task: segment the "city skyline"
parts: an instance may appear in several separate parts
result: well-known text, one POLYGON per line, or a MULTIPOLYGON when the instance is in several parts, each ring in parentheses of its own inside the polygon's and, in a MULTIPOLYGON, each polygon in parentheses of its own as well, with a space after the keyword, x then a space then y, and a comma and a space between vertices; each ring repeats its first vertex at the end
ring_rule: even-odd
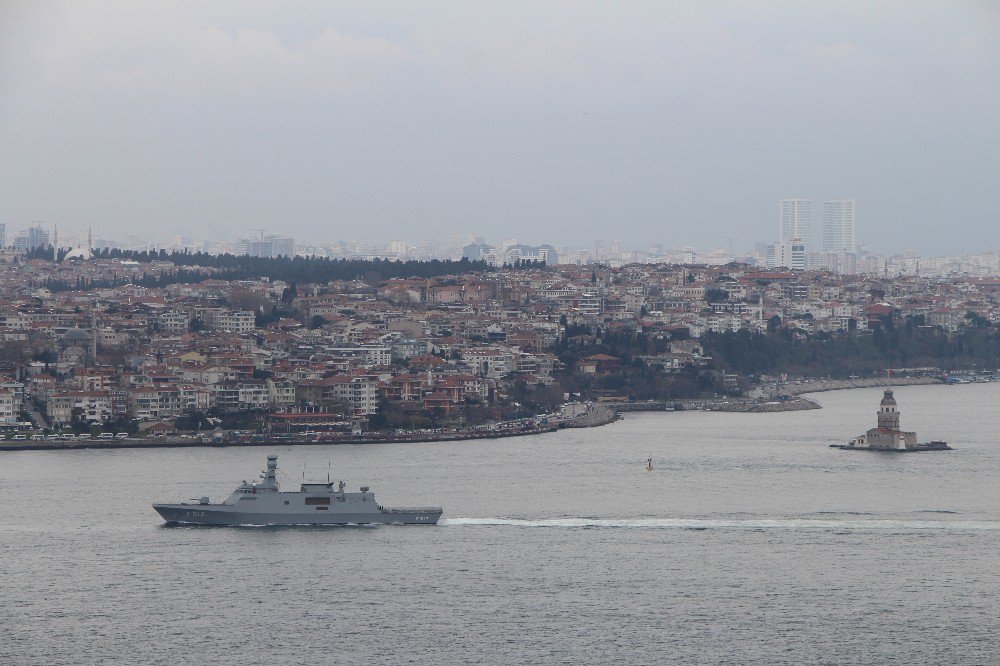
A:
POLYGON ((1000 247, 999 139, 993 129, 1000 102, 1000 11, 981 3, 781 5, 635 3, 626 11, 611 5, 549 4, 524 22, 521 8, 504 4, 412 6, 301 2, 278 6, 228 2, 115 4, 5 3, 0 19, 0 144, 0 219, 11 225, 50 219, 61 226, 102 228, 107 235, 218 234, 220 241, 262 227, 296 238, 366 238, 386 242, 402 234, 437 239, 461 229, 560 245, 577 238, 618 237, 629 247, 662 242, 697 246, 774 240, 774 201, 790 194, 818 201, 854 198, 865 210, 865 244, 887 251, 899 237, 920 253, 1000 247))
MULTIPOLYGON (((395 237, 387 241, 367 239, 306 239, 279 234, 263 228, 251 229, 217 240, 218 236, 201 238, 188 234, 177 234, 156 238, 146 238, 131 234, 120 237, 111 236, 89 227, 81 229, 36 221, 26 226, 6 224, 6 246, 22 249, 51 245, 51 239, 56 238, 60 249, 83 248, 92 240, 91 248, 117 247, 136 250, 153 249, 203 251, 211 253, 248 254, 252 256, 311 255, 316 248, 351 247, 360 249, 343 251, 349 254, 372 254, 359 248, 377 248, 380 256, 411 256, 420 249, 432 257, 460 256, 467 245, 554 247, 557 251, 589 254, 592 262, 601 263, 598 258, 632 254, 665 255, 669 253, 725 253, 736 259, 753 255, 766 256, 761 247, 778 244, 781 240, 773 242, 763 238, 747 246, 734 245, 730 236, 722 236, 716 243, 698 247, 678 241, 673 244, 655 241, 631 244, 617 238, 595 238, 590 241, 577 239, 576 243, 549 242, 538 233, 531 239, 457 232, 439 238, 395 237)), ((849 241, 840 249, 829 249, 823 239, 805 251, 812 255, 853 253, 857 251, 885 256, 948 257, 1000 254, 1000 248, 981 248, 955 253, 921 253, 906 245, 883 249, 870 247, 858 236, 855 244, 849 241)), ((850 239, 856 231, 853 200, 823 201, 825 207, 845 216, 836 232, 850 239)), ((813 228, 819 222, 819 233, 829 235, 829 209, 820 220, 810 218, 813 228)), ((0 233, 4 232, 4 225, 0 222, 0 233)))

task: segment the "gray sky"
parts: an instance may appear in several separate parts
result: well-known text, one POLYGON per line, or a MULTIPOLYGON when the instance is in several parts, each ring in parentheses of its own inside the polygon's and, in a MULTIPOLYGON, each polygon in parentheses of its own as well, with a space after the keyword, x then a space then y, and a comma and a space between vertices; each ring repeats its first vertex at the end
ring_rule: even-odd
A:
POLYGON ((989 2, 763 2, 272 2, 30 2, 0 3, 0 218, 12 231, 38 219, 102 233, 164 238, 171 232, 226 239, 261 226, 312 241, 445 238, 456 232, 589 247, 595 236, 641 247, 651 242, 707 248, 775 238, 781 197, 823 199, 856 198, 860 238, 879 252, 915 249, 927 255, 1000 248, 1000 4, 989 2))

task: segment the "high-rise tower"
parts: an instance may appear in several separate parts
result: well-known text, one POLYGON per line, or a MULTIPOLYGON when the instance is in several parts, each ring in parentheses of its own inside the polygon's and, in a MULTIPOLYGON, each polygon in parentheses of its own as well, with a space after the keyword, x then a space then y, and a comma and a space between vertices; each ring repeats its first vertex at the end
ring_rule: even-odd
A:
POLYGON ((779 241, 786 241, 797 239, 803 242, 807 250, 811 249, 811 242, 812 202, 808 199, 782 199, 780 203, 780 216, 779 241))
POLYGON ((856 252, 856 225, 855 200, 837 200, 823 202, 823 248, 824 252, 837 253, 856 252))

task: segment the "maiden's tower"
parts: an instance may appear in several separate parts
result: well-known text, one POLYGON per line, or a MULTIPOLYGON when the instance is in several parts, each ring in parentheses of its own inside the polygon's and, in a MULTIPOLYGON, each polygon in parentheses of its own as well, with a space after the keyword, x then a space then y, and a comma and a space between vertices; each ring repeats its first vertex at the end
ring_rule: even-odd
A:
POLYGON ((846 444, 830 445, 837 448, 879 451, 910 451, 949 450, 950 448, 945 442, 937 441, 918 444, 916 433, 911 431, 901 431, 900 426, 900 415, 892 390, 886 388, 877 413, 877 425, 846 444))

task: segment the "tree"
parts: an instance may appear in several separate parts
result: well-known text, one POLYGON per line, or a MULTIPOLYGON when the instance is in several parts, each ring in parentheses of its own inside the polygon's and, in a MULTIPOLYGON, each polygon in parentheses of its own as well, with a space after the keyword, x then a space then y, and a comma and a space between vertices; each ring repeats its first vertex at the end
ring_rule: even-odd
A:
POLYGON ((296 284, 293 280, 290 285, 283 290, 281 297, 281 302, 286 304, 290 304, 298 297, 296 284))
POLYGON ((970 322, 970 324, 977 328, 987 328, 991 327, 991 322, 974 311, 968 311, 964 317, 970 322))
POLYGON ((714 303, 727 301, 729 298, 729 293, 725 290, 716 287, 712 287, 705 290, 705 301, 709 303, 714 303))

